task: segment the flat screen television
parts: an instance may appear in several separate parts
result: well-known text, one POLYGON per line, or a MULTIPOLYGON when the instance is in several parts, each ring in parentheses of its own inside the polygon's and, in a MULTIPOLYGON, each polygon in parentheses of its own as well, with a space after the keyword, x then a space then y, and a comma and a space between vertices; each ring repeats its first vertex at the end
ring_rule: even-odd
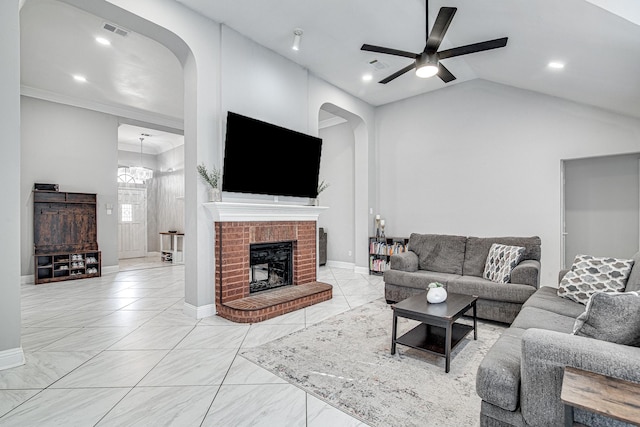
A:
POLYGON ((322 139, 228 111, 222 181, 222 190, 228 192, 289 196, 315 198, 317 193, 322 143, 322 139))

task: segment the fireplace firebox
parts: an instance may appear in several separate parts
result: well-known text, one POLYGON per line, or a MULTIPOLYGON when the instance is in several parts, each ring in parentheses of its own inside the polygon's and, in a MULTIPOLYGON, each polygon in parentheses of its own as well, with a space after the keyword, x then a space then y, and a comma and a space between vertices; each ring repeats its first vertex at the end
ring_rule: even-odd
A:
POLYGON ((292 285, 293 257, 293 243, 290 241, 286 242, 250 244, 249 290, 250 294, 283 286, 292 285))

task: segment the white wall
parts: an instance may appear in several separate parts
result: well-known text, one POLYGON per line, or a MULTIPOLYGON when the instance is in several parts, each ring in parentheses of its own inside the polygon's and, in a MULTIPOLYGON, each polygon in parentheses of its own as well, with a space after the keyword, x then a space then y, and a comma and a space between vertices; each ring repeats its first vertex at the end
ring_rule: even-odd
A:
POLYGON ((0 174, 3 184, 0 188, 0 200, 2 200, 2 209, 0 213, 0 232, 2 243, 0 247, 0 268, 2 272, 0 283, 0 370, 24 364, 24 357, 20 344, 21 340, 20 333, 21 318, 20 313, 20 249, 21 245, 20 234, 20 189, 17 184, 20 174, 20 59, 19 46, 20 42, 18 0, 0 2, 0 26, 2 34, 0 38, 0 55, 2 62, 0 69, 0 129, 2 129, 2 152, 3 166, 0 170, 0 174))
POLYGON ((319 136, 323 140, 320 170, 320 180, 324 180, 331 185, 319 195, 320 204, 330 208, 320 216, 318 226, 324 228, 327 233, 327 260, 354 264, 354 250, 355 246, 354 227, 355 216, 354 207, 354 165, 355 139, 353 130, 347 122, 338 125, 320 129, 319 136))
POLYGON ((564 163, 565 189, 565 230, 567 234, 565 240, 565 266, 569 268, 577 254, 584 254, 622 258, 629 258, 637 252, 639 247, 639 237, 640 209, 639 166, 640 154, 625 155, 569 160, 564 163))
POLYGON ((221 65, 221 99, 223 127, 222 134, 226 132, 226 112, 231 111, 303 133, 308 133, 307 106, 308 102, 307 87, 307 70, 270 50, 265 48, 226 26, 222 24, 221 65))
POLYGON ((485 236, 515 235, 520 236, 539 235, 542 239, 542 284, 554 285, 560 265, 561 188, 560 181, 561 159, 634 152, 640 150, 640 120, 615 114, 548 96, 480 80, 475 80, 381 107, 377 110, 378 176, 380 212, 386 219, 386 234, 401 236, 414 232, 485 236))
POLYGON ((156 216, 156 228, 149 237, 148 251, 159 251, 159 232, 165 232, 171 230, 184 231, 184 150, 181 146, 157 155, 158 168, 149 184, 149 192, 154 194, 153 200, 155 202, 148 216, 156 216))
POLYGON ((117 205, 117 118, 110 115, 27 97, 21 97, 21 171, 20 175, 21 241, 25 243, 21 250, 22 275, 33 274, 33 202, 32 191, 34 182, 59 184, 59 191, 97 193, 97 233, 99 249, 102 253, 102 267, 118 266, 117 239, 117 214, 107 215, 106 204, 117 205))

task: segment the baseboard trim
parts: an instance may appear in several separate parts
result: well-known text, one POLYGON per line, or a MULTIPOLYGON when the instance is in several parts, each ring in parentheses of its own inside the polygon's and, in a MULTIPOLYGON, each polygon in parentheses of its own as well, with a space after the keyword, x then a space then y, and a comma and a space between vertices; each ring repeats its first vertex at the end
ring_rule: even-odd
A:
POLYGON ((366 267, 355 267, 354 270, 354 272, 358 274, 369 275, 369 269, 366 267))
POLYGON ((34 284, 35 282, 35 276, 33 275, 25 275, 21 276, 21 282, 20 280, 21 285, 25 285, 34 284))
POLYGON ((26 364, 25 363, 25 359, 23 349, 20 347, 6 350, 0 352, 0 371, 3 370, 12 368, 26 364))
POLYGON ((347 262, 335 261, 328 260, 326 265, 329 267, 339 268, 346 269, 354 270, 355 266, 354 263, 347 262))
POLYGON ((118 273, 119 271, 119 266, 117 265, 113 266, 103 266, 102 269, 102 274, 111 274, 118 273))
POLYGON ((217 313, 216 309, 215 304, 209 304, 202 306, 197 307, 191 304, 184 302, 183 313, 187 315, 192 318, 199 319, 207 317, 211 317, 217 313))

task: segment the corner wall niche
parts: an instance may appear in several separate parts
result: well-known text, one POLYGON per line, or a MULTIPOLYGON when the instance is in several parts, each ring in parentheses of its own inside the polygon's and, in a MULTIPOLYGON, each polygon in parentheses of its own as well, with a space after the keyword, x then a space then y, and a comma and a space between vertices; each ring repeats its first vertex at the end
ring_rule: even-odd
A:
POLYGON ((240 323, 251 323, 265 320, 324 301, 332 299, 332 285, 317 281, 317 221, 319 214, 327 207, 216 202, 204 204, 211 213, 214 220, 215 272, 215 297, 217 313, 222 317, 240 323), (291 284, 251 293, 250 289, 251 263, 250 250, 252 245, 279 244, 290 241, 292 250, 291 260, 292 265, 291 284))

